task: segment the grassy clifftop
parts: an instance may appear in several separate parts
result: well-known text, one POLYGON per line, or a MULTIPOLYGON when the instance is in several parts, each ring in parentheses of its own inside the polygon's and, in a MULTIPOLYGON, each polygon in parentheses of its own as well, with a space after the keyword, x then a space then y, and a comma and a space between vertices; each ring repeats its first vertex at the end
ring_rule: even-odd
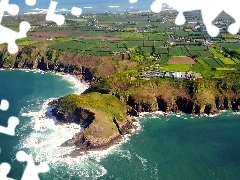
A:
POLYGON ((121 124, 126 118, 127 117, 125 105, 118 100, 115 96, 106 94, 102 94, 95 92, 91 93, 85 94, 80 95, 72 94, 66 96, 59 99, 57 104, 56 107, 58 111, 64 111, 73 112, 78 108, 89 110, 90 112, 94 113, 94 117, 95 117, 93 121, 90 125, 84 132, 85 135, 93 135, 94 133, 94 137, 101 138, 107 138, 112 135, 118 132, 118 130, 115 125, 113 121, 114 117, 117 121, 117 122, 121 124))
POLYGON ((103 91, 103 92, 107 90, 113 94, 115 94, 124 102, 131 106, 138 111, 152 111, 159 110, 159 101, 164 101, 166 108, 160 109, 160 110, 164 110, 169 106, 170 110, 174 107, 172 105, 177 103, 178 109, 183 108, 180 106, 188 106, 186 103, 191 101, 191 107, 188 112, 196 111, 195 113, 203 112, 206 106, 210 106, 213 111, 217 109, 226 109, 223 107, 231 107, 237 104, 233 102, 236 101, 240 98, 239 90, 240 88, 240 77, 238 73, 232 74, 224 78, 201 79, 193 80, 169 79, 154 79, 148 80, 134 79, 130 77, 119 77, 113 76, 101 81, 97 83, 92 87, 94 91, 103 91), (178 99, 180 98, 187 102, 183 104, 178 99), (194 110, 195 106, 196 107, 203 110, 194 110))

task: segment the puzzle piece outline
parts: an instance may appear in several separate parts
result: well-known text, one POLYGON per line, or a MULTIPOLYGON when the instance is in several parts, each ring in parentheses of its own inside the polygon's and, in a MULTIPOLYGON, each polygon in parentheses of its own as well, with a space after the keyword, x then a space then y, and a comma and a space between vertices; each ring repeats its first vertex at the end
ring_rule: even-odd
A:
POLYGON ((38 165, 35 165, 35 163, 31 154, 28 154, 23 151, 18 151, 16 155, 16 159, 20 162, 27 162, 27 164, 22 176, 21 180, 30 180, 28 179, 35 180, 40 180, 39 176, 37 175, 40 173, 44 173, 49 171, 49 165, 47 163, 43 162, 38 165))
POLYGON ((223 11, 232 17, 235 21, 235 23, 231 24, 228 28, 228 32, 231 34, 236 34, 239 32, 240 26, 240 11, 236 9, 234 10, 232 5, 236 1, 232 0, 228 0, 227 4, 225 0, 219 0, 217 6, 214 5, 214 2, 205 0, 198 1, 196 0, 180 0, 182 1, 176 0, 154 0, 149 8, 153 11, 151 12, 159 13, 163 10, 162 9, 163 4, 167 4, 171 7, 179 12, 174 22, 178 25, 183 25, 186 21, 183 12, 197 10, 201 10, 202 14, 203 23, 204 23, 207 29, 208 34, 212 37, 216 37, 219 34, 220 30, 217 26, 212 24, 213 21, 217 18, 219 14, 223 11))
MULTIPOLYGON (((58 3, 57 1, 53 1, 51 0, 50 3, 46 17, 47 22, 48 21, 52 21, 59 25, 59 26, 64 24, 65 23, 65 19, 64 15, 58 14, 55 13, 55 12, 57 8, 58 3)), ((82 13, 82 9, 78 7, 74 6, 71 9, 71 13, 75 16, 80 16, 82 13)))
MULTIPOLYGON (((29 23, 25 21, 22 21, 19 26, 19 32, 16 32, 0 24, 0 33, 1 33, 0 40, 0 44, 7 43, 8 45, 8 51, 10 54, 14 54, 18 51, 18 47, 16 43, 16 40, 19 39, 26 37, 27 37, 27 33, 30 29, 31 27, 29 23)), ((1 0, 0 5, 0 23, 1 23, 5 12, 9 13, 11 15, 17 15, 19 11, 19 6, 15 4, 9 4, 9 0, 1 0)), ((25 0, 25 3, 30 6, 32 6, 36 4, 36 0, 25 0)))
POLYGON ((0 179, 3 180, 16 180, 14 179, 6 176, 9 174, 9 173, 11 169, 11 168, 10 164, 9 164, 5 162, 4 162, 0 164, 0 179))
MULTIPOLYGON (((13 136, 15 135, 15 131, 16 127, 19 123, 19 119, 17 117, 13 116, 12 116, 8 118, 8 126, 6 127, 0 125, 0 133, 7 134, 5 135, 13 136)), ((9 107, 9 102, 7 100, 3 99, 2 101, 1 99, 0 110, 7 111, 9 107)))

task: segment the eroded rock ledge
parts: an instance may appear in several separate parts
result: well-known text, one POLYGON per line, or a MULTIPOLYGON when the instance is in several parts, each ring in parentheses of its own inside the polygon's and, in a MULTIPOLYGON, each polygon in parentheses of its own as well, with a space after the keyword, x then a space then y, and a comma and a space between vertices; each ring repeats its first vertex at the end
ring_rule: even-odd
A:
POLYGON ((240 112, 240 97, 236 97, 228 98, 226 97, 222 98, 216 97, 215 102, 214 104, 206 104, 201 106, 192 100, 187 98, 178 96, 173 100, 169 102, 165 100, 165 99, 161 97, 157 97, 153 98, 154 103, 149 103, 141 101, 137 101, 135 98, 130 96, 127 102, 130 107, 128 110, 130 115, 131 114, 135 116, 139 116, 137 115, 142 112, 147 112, 162 111, 167 113, 172 112, 177 113, 182 112, 188 114, 200 115, 205 114, 209 115, 214 114, 216 114, 220 112, 220 110, 232 110, 238 112, 240 112))
POLYGON ((56 124, 69 123, 75 123, 85 128, 83 131, 76 134, 70 139, 62 143, 61 147, 75 147, 72 153, 65 156, 77 156, 84 152, 98 150, 102 150, 119 143, 126 134, 131 134, 133 130, 137 128, 133 123, 137 121, 132 117, 127 115, 125 106, 113 95, 105 95, 98 93, 89 93, 80 95, 72 94, 68 95, 50 103, 50 105, 55 107, 52 112, 59 122, 56 124))
POLYGON ((61 145, 61 147, 75 147, 75 148, 70 154, 64 155, 67 156, 75 157, 86 153, 89 151, 93 151, 104 150, 112 146, 120 143, 123 139, 125 134, 130 134, 138 127, 133 123, 137 121, 133 118, 131 118, 126 120, 123 124, 119 125, 119 127, 120 131, 114 134, 107 138, 98 138, 93 136, 95 135, 86 135, 82 132, 75 134, 72 139, 68 140, 61 145))

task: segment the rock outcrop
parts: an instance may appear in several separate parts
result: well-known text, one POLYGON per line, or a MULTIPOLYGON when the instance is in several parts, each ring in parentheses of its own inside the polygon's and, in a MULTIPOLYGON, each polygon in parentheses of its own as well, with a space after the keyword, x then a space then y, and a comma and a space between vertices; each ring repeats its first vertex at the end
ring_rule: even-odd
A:
POLYGON ((153 112, 158 110, 169 113, 167 112, 172 112, 177 113, 182 112, 188 114, 194 114, 198 115, 203 114, 214 114, 219 113, 220 110, 227 110, 240 111, 240 97, 238 98, 234 98, 230 99, 226 97, 225 97, 221 99, 217 97, 214 105, 210 104, 200 105, 195 102, 191 99, 186 99, 188 98, 178 96, 173 98, 175 100, 171 102, 168 102, 161 97, 155 97, 155 100, 158 106, 156 107, 144 102, 137 102, 131 95, 127 101, 127 105, 129 105, 128 113, 134 116, 138 115, 138 113, 145 112, 153 112))
POLYGON ((75 151, 74 149, 69 155, 70 156, 77 156, 83 152, 90 151, 103 150, 108 148, 121 142, 124 135, 133 133, 132 132, 134 128, 135 130, 137 127, 134 123, 136 120, 133 118, 129 118, 120 125, 113 119, 116 125, 117 130, 118 128, 118 133, 116 133, 107 138, 98 138, 93 136, 95 135, 86 135, 83 130, 83 132, 80 132, 74 135, 72 139, 68 140, 61 145, 61 147, 75 147, 75 151))
POLYGON ((85 128, 89 126, 94 120, 95 118, 95 114, 90 111, 86 109, 76 107, 75 110, 65 109, 61 109, 55 108, 52 110, 52 114, 56 117, 59 122, 64 123, 75 123, 80 125, 84 127, 85 128))

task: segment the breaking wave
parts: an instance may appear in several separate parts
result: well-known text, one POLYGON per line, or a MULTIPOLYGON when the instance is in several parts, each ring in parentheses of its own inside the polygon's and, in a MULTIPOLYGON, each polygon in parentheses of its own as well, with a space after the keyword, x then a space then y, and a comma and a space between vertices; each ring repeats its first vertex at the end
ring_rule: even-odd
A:
MULTIPOLYGON (((51 176, 54 176, 53 179, 61 179, 62 177, 66 177, 66 179, 73 177, 78 177, 82 179, 96 179, 102 176, 108 172, 100 163, 102 159, 107 157, 110 154, 126 154, 121 149, 121 144, 127 142, 129 139, 129 135, 124 136, 124 140, 117 145, 111 147, 106 150, 100 151, 93 151, 81 156, 76 157, 64 156, 70 153, 75 148, 71 147, 60 147, 66 140, 71 139, 74 135, 83 129, 78 125, 73 123, 61 125, 55 125, 57 119, 50 113, 53 107, 49 107, 48 103, 57 98, 50 98, 48 99, 36 99, 28 102, 28 106, 22 108, 20 113, 20 117, 25 119, 29 119, 21 129, 17 132, 17 136, 21 136, 21 139, 19 145, 16 149, 23 149, 27 151, 32 154, 36 162, 47 162, 51 169, 51 176)), ((74 93, 80 94, 87 89, 87 85, 78 82, 80 81, 75 77, 70 75, 56 74, 59 76, 68 81, 72 84, 74 93)))

